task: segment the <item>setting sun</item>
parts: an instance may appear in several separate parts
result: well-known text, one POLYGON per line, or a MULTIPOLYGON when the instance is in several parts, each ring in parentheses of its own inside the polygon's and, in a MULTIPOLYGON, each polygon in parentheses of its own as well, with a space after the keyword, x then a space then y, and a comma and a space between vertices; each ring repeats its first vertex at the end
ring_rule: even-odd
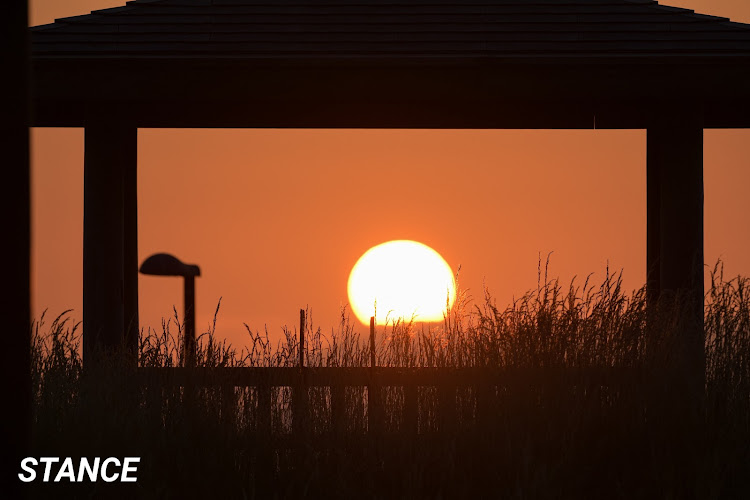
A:
POLYGON ((363 323, 367 324, 372 315, 381 320, 402 318, 430 322, 442 320, 447 307, 451 306, 455 298, 455 284, 452 270, 443 258, 433 249, 421 243, 407 240, 397 240, 380 244, 370 249, 361 256, 351 271, 348 282, 348 291, 349 301, 356 316, 363 323))

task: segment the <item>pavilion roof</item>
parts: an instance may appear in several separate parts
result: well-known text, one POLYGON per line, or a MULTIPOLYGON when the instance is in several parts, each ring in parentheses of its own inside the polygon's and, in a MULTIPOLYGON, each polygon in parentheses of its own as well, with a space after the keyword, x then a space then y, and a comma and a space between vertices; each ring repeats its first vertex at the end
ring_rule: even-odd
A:
POLYGON ((644 128, 667 107, 701 115, 705 128, 750 127, 750 26, 644 0, 135 0, 122 7, 100 10, 31 29, 34 126, 84 126, 94 120, 111 120, 113 115, 142 127, 569 128, 644 128))
POLYGON ((334 58, 381 59, 466 59, 555 60, 669 59, 738 58, 750 60, 750 25, 736 23, 724 18, 699 14, 691 10, 660 5, 652 0, 134 0, 124 6, 61 19, 32 29, 33 58, 105 58, 318 59, 334 58))

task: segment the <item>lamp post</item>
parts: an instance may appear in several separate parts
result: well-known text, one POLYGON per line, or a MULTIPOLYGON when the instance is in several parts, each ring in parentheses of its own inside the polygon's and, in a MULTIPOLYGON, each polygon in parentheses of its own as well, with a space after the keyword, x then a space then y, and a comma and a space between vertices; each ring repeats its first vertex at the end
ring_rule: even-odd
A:
POLYGON ((149 257, 141 264, 140 273, 146 275, 171 276, 182 276, 184 280, 184 361, 184 366, 191 367, 195 365, 195 345, 196 341, 195 326, 195 277, 200 275, 200 268, 196 265, 186 264, 170 254, 158 253, 149 257))

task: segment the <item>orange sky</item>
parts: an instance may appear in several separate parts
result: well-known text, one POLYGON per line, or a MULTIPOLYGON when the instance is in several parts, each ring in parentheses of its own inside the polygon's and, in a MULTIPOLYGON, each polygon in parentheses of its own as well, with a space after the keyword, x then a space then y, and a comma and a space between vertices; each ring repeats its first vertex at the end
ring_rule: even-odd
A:
MULTIPOLYGON (((223 297, 217 331, 236 344, 243 342, 243 322, 278 335, 282 324, 295 325, 300 307, 311 306, 314 321, 329 332, 347 301, 346 286, 349 271, 361 254, 375 244, 392 239, 416 239, 438 250, 454 269, 461 265, 460 282, 475 297, 481 297, 483 280, 502 305, 536 284, 537 255, 553 251, 552 272, 565 280, 592 272, 601 279, 607 262, 613 270, 623 268, 627 288, 639 287, 645 278, 646 202, 646 134, 644 130, 624 131, 192 130, 139 130, 139 260, 163 250, 202 267, 203 275, 197 282, 197 324, 200 332, 209 324, 219 297, 223 297)), ((35 316, 47 307, 52 315, 73 307, 75 317, 81 319, 82 287, 83 129, 32 129, 33 271, 35 316)), ((729 274, 750 274, 750 130, 705 132, 705 228, 707 264, 722 256, 729 274)), ((158 326, 175 304, 181 310, 181 281, 176 278, 140 277, 141 326, 158 326)), ((124 4, 124 0, 33 0, 29 18, 34 26, 61 17, 124 4)), ((750 3, 746 0, 671 0, 665 3, 750 23, 750 3)))

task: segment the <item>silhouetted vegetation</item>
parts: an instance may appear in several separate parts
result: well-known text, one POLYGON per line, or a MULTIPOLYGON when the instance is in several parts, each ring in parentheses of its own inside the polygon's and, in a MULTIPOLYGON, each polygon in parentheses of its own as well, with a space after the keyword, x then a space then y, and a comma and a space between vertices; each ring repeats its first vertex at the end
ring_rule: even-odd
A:
MULTIPOLYGON (((681 332, 688 328, 678 308, 647 307, 645 288, 629 294, 622 290, 620 275, 607 275, 599 286, 575 282, 564 288, 541 271, 538 287, 502 309, 487 292, 477 305, 462 294, 442 325, 423 327, 413 322, 391 321, 378 328, 376 356, 378 366, 468 368, 486 369, 499 375, 482 386, 458 387, 447 400, 453 416, 449 426, 443 419, 443 385, 417 387, 417 432, 405 427, 406 390, 398 386, 382 387, 382 428, 375 437, 368 433, 368 400, 366 387, 345 388, 342 427, 331 427, 332 391, 330 387, 308 387, 310 415, 305 434, 292 434, 292 388, 273 388, 270 432, 260 432, 259 392, 253 388, 220 386, 184 388, 162 381, 147 383, 130 368, 110 361, 82 368, 79 330, 66 312, 48 324, 44 317, 36 325, 32 347, 34 392, 34 456, 140 456, 139 483, 123 489, 123 494, 144 498, 201 497, 256 498, 313 497, 368 498, 472 498, 479 496, 513 498, 749 498, 750 489, 750 280, 742 277, 726 280, 717 266, 705 297, 706 368, 704 393, 696 399, 679 368, 681 332)), ((201 367, 294 367, 299 359, 297 331, 286 328, 279 343, 248 327, 248 344, 239 349, 218 341, 215 326, 199 337, 197 363, 201 367)), ((369 367, 370 353, 365 329, 353 324, 344 310, 340 323, 330 334, 308 323, 306 366, 369 367)), ((145 367, 174 367, 181 363, 181 326, 176 314, 156 331, 142 333, 138 363, 145 367)), ((88 497, 111 492, 113 485, 35 485, 38 496, 66 493, 88 497)))

